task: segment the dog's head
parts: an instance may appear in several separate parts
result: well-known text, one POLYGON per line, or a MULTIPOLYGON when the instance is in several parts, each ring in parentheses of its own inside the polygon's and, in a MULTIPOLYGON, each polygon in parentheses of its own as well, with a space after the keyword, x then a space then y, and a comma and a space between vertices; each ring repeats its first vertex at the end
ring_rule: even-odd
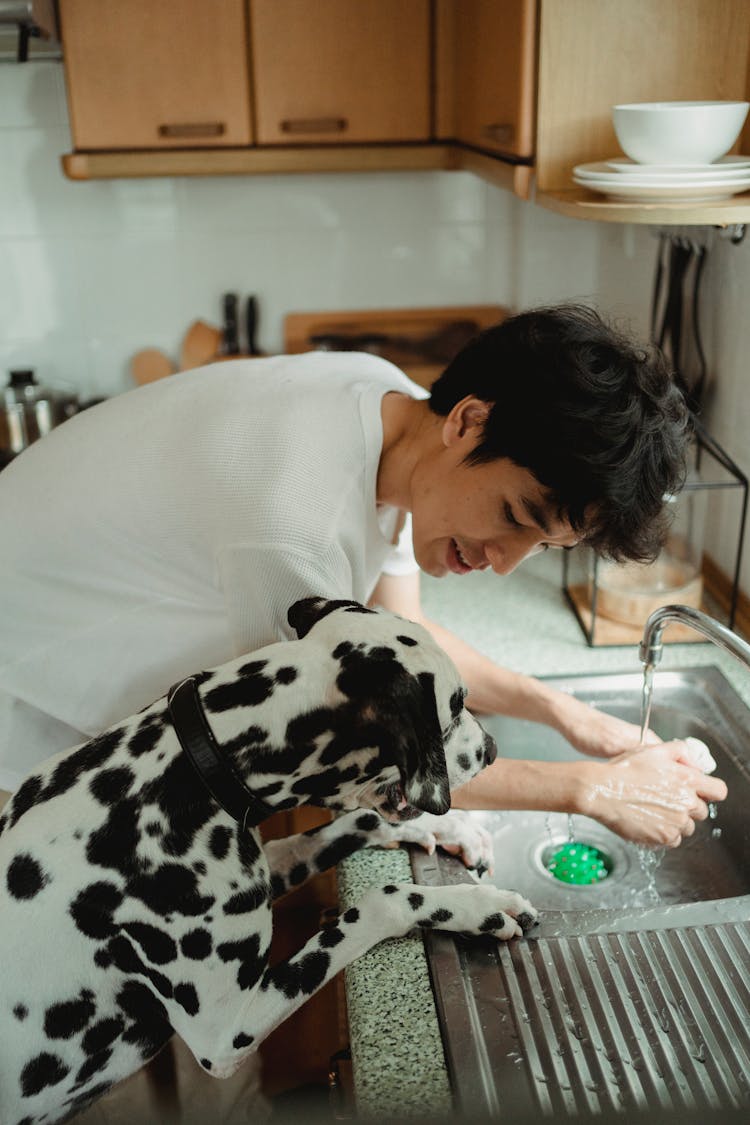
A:
POLYGON ((352 741, 364 751, 358 774, 347 781, 346 790, 327 803, 333 806, 373 808, 387 819, 399 821, 426 811, 440 815, 450 808, 450 790, 463 784, 496 758, 496 744, 464 706, 466 693, 454 664, 424 628, 388 612, 371 610, 355 602, 307 598, 292 605, 287 618, 299 637, 321 646, 339 663, 335 686, 348 712, 353 716, 352 741))

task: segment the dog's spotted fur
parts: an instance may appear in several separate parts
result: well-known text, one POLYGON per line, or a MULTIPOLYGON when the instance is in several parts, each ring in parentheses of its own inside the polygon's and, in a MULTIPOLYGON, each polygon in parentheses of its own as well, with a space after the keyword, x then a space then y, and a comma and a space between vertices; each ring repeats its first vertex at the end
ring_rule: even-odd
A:
MULTIPOLYGON (((401 839, 438 842, 451 787, 460 785, 495 757, 494 744, 463 706, 464 693, 453 665, 420 626, 350 603, 308 599, 293 606, 289 616, 301 640, 274 646, 201 675, 200 696, 214 735, 250 789, 278 810, 312 802, 342 812, 330 825, 262 848, 257 830, 243 830, 214 802, 184 754, 168 720, 164 698, 77 749, 53 757, 23 783, 0 819, 0 1119, 4 1125, 65 1120, 146 1063, 176 1031, 210 1075, 228 1077, 277 1025, 332 976, 375 943, 419 925, 510 939, 535 922, 535 910, 519 895, 482 884, 445 887, 388 886, 370 893, 316 935, 290 961, 268 968, 272 899, 369 843, 390 844, 401 839)), ((487 865, 487 848, 455 834, 451 839, 476 866, 487 865)))

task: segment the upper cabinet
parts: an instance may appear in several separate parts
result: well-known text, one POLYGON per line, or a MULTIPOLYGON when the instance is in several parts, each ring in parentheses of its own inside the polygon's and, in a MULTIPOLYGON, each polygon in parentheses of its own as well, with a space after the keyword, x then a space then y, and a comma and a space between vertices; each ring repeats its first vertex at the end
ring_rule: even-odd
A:
POLYGON ((250 0, 250 32, 258 144, 271 145, 428 141, 431 137, 431 0, 260 0, 250 0))
POLYGON ((511 159, 530 160, 534 154, 534 114, 536 59, 537 0, 438 0, 438 81, 443 101, 443 114, 440 120, 442 133, 468 145, 511 159))
MULTIPOLYGON (((59 0, 66 74, 75 152, 62 159, 71 178, 126 176, 396 169, 467 169, 546 206, 580 217, 659 223, 742 222, 750 218, 750 195, 698 205, 616 203, 574 187, 570 173, 576 164, 607 159, 619 153, 610 115, 613 104, 629 101, 747 99, 750 44, 750 0, 209 0, 59 0)), ((750 149, 750 122, 739 147, 750 149)))
POLYGON ((60 11, 71 125, 76 149, 89 150, 184 148, 249 145, 252 139, 245 0, 103 0, 61 0, 60 11))

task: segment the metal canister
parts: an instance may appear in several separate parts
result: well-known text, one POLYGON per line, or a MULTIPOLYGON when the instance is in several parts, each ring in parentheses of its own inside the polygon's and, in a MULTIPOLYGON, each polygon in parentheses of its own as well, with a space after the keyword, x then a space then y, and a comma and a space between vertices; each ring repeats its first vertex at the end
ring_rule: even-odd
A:
POLYGON ((5 463, 33 442, 47 434, 55 427, 78 411, 80 406, 76 395, 43 387, 37 382, 33 370, 24 369, 11 371, 8 383, 4 389, 0 413, 0 457, 5 463))

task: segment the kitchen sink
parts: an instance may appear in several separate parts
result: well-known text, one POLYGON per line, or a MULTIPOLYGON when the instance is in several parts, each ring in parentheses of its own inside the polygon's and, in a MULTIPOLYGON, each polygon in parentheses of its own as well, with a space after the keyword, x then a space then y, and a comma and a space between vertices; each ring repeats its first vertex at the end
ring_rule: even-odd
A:
MULTIPOLYGON (((476 812, 471 814, 491 832, 495 846, 494 884, 519 890, 543 912, 540 925, 524 939, 505 943, 433 933, 424 936, 456 1106, 464 1113, 502 1116, 502 1111, 564 1117, 647 1111, 722 1110, 750 1105, 750 712, 718 668, 656 672, 651 727, 664 739, 694 736, 708 744, 730 794, 679 848, 650 850, 628 843, 587 817, 529 812, 476 812), (591 885, 560 882, 548 869, 552 857, 571 840, 591 846, 603 860, 601 877, 591 885)), ((642 681, 640 674, 602 674, 550 679, 551 684, 631 722, 639 722, 642 681)), ((497 717, 481 720, 496 739, 500 756, 563 760, 579 757, 558 734, 537 724, 497 717)), ((472 878, 457 860, 440 852, 430 856, 412 850, 415 881, 428 884, 464 882, 472 878)))

